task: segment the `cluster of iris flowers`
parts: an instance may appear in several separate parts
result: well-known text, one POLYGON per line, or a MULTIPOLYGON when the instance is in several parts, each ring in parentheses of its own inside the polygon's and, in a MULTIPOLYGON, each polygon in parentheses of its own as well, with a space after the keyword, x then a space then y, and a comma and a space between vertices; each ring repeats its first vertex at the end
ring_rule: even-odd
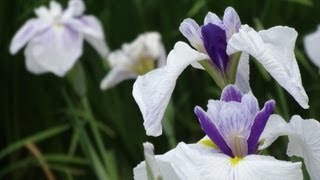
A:
MULTIPOLYGON (((272 114, 277 102, 269 100, 260 108, 259 103, 254 95, 255 89, 250 87, 249 78, 249 56, 254 57, 269 73, 296 101, 304 109, 309 108, 307 95, 304 89, 294 51, 296 39, 298 34, 294 28, 283 26, 276 26, 266 30, 257 31, 246 24, 242 24, 236 11, 231 7, 227 7, 221 20, 216 14, 209 12, 205 17, 202 26, 189 17, 181 23, 179 30, 188 40, 190 45, 181 41, 177 42, 167 56, 161 40, 161 35, 157 32, 147 32, 140 35, 131 43, 124 43, 120 49, 110 52, 105 41, 102 25, 96 17, 91 15, 84 15, 85 6, 82 0, 70 0, 67 8, 63 10, 60 4, 51 0, 49 8, 43 6, 34 10, 37 17, 27 21, 15 35, 10 46, 10 53, 15 54, 26 45, 24 52, 27 70, 35 74, 52 73, 60 77, 65 76, 83 53, 83 44, 84 40, 94 47, 101 57, 107 60, 111 70, 101 82, 100 87, 103 91, 110 88, 127 79, 136 79, 132 94, 139 107, 143 117, 146 134, 150 136, 158 136, 162 134, 162 120, 179 76, 189 65, 207 72, 222 91, 220 100, 208 100, 207 111, 197 105, 193 110, 198 119, 205 136, 196 143, 192 144, 179 143, 177 147, 162 155, 154 156, 152 143, 145 143, 145 161, 134 168, 134 178, 138 180, 143 179, 231 179, 238 180, 259 179, 303 179, 302 163, 304 163, 311 179, 316 180, 320 179, 320 123, 313 119, 303 119, 298 115, 294 115, 289 122, 278 115, 272 114), (302 157, 305 162, 293 162, 277 159, 269 155, 260 155, 261 150, 268 148, 279 136, 288 136, 289 141, 286 155, 302 157)), ((320 38, 319 31, 307 36, 304 41, 306 51, 314 63, 319 65, 320 55, 317 46, 320 38)))

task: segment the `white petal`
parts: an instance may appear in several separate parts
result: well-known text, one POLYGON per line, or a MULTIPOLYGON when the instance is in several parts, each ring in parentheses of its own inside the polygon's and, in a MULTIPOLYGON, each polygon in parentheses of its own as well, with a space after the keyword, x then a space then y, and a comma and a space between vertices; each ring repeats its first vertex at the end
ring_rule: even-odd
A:
POLYGON ((71 68, 82 53, 82 47, 83 39, 82 35, 73 30, 64 27, 60 27, 60 29, 56 29, 52 28, 43 33, 32 40, 29 45, 31 46, 30 50, 32 54, 30 57, 33 57, 35 62, 49 72, 51 72, 60 77, 64 76, 67 71, 71 68))
POLYGON ((31 39, 40 31, 45 30, 43 29, 47 27, 45 26, 44 26, 36 19, 31 19, 27 21, 14 36, 10 45, 10 52, 11 54, 15 54, 31 39))
POLYGON ((105 90, 115 86, 116 85, 121 82, 128 79, 135 79, 138 75, 127 69, 125 69, 121 67, 114 67, 116 68, 112 68, 110 71, 102 81, 100 85, 100 89, 105 90))
POLYGON ((235 175, 235 179, 246 180, 257 180, 255 179, 264 180, 302 180, 303 176, 301 168, 301 162, 295 163, 283 161, 278 160, 270 156, 254 155, 248 155, 236 165, 235 175))
POLYGON ((111 67, 128 67, 133 65, 133 63, 128 56, 128 55, 121 50, 116 50, 112 52, 108 55, 108 56, 107 60, 111 67))
POLYGON ((104 39, 104 36, 103 27, 100 21, 95 17, 91 15, 87 15, 89 16, 82 16, 78 18, 74 19, 76 18, 69 19, 71 18, 63 19, 64 24, 65 23, 77 31, 81 32, 86 35, 101 39, 104 39))
POLYGON ((72 18, 73 19, 67 18, 63 22, 77 31, 83 33, 86 41, 100 54, 103 58, 106 58, 109 52, 109 49, 105 41, 103 29, 101 22, 95 17, 93 16, 82 16, 76 19, 72 18))
POLYGON ((166 63, 166 53, 163 45, 161 39, 161 35, 157 32, 146 32, 139 36, 140 37, 144 39, 142 39, 142 43, 144 46, 144 52, 141 53, 146 55, 144 56, 152 57, 150 58, 158 59, 158 67, 161 67, 165 65, 166 63))
POLYGON ((50 6, 49 10, 49 14, 50 13, 52 17, 56 17, 62 14, 62 9, 61 5, 57 2, 53 0, 51 2, 50 0, 49 8, 50 6))
POLYGON ((236 52, 241 51, 245 52, 251 55, 257 59, 277 82, 292 95, 295 99, 302 107, 306 109, 309 107, 308 102, 308 97, 302 85, 299 68, 297 62, 295 58, 294 51, 295 41, 297 37, 297 32, 293 28, 278 26, 265 30, 261 31, 258 33, 248 26, 245 25, 240 28, 239 33, 234 34, 229 41, 227 50, 228 54, 232 54, 236 52))
POLYGON ((319 25, 317 31, 314 32, 304 37, 304 46, 307 54, 311 61, 320 68, 320 53, 319 49, 320 41, 320 27, 319 25))
POLYGON ((146 32, 142 34, 141 34, 134 40, 130 43, 125 43, 122 45, 122 49, 124 53, 128 56, 132 64, 139 63, 139 62, 141 58, 145 58, 153 60, 159 60, 158 63, 159 67, 161 67, 165 65, 165 61, 166 55, 164 47, 161 40, 161 35, 157 32, 146 32))
MULTIPOLYGON (((202 180, 222 180, 220 179, 229 180, 266 180, 270 179, 275 180, 284 180, 288 179, 293 180, 302 180, 301 163, 294 163, 276 160, 275 158, 269 156, 253 155, 249 155, 235 162, 228 156, 221 153, 217 153, 214 149, 198 144, 191 144, 187 145, 183 143, 179 143, 179 145, 174 149, 163 155, 156 156, 157 162, 163 163, 166 168, 160 166, 160 172, 164 175, 164 179, 202 180), (169 176, 165 177, 167 172, 173 174, 175 178, 169 176)), ((144 166, 143 163, 134 169, 135 179, 138 179, 137 175, 138 171, 142 175, 144 166)), ((141 179, 146 179, 145 173, 144 176, 140 176, 141 179)))
POLYGON ((222 25, 223 23, 219 17, 214 13, 210 12, 209 11, 205 17, 204 21, 204 25, 208 24, 209 23, 215 24, 218 25, 222 25))
POLYGON ((242 92, 243 93, 247 93, 251 91, 250 85, 249 82, 250 77, 249 76, 250 71, 249 62, 249 55, 246 53, 242 53, 240 57, 240 58, 237 70, 236 80, 235 84, 242 92))
POLYGON ((289 134, 290 133, 290 129, 287 122, 280 116, 275 114, 272 114, 269 118, 265 128, 263 132, 260 137, 259 142, 261 142, 261 143, 258 149, 261 150, 266 148, 270 146, 278 137, 289 134))
POLYGON ((147 135, 158 136, 162 133, 161 121, 163 117, 166 108, 169 102, 172 93, 176 83, 177 78, 182 72, 185 68, 193 62, 201 60, 208 59, 207 55, 197 52, 184 42, 177 42, 174 48, 169 54, 167 60, 167 65, 161 68, 152 71, 142 76, 139 76, 134 84, 133 89, 133 95, 142 113, 144 121, 144 126, 146 130, 147 135))
POLYGON ((162 178, 162 176, 159 168, 155 158, 154 155, 154 148, 152 144, 148 142, 144 143, 143 142, 144 151, 144 155, 147 167, 148 176, 151 176, 153 180, 154 179, 158 179, 162 178))
POLYGON ((287 152, 288 156, 294 156, 303 157, 306 167, 311 178, 311 180, 316 180, 320 179, 320 123, 313 119, 304 120, 299 116, 293 116, 289 124, 290 125, 292 134, 289 134, 289 142, 287 152))
POLYGON ((199 26, 195 21, 196 20, 190 19, 192 18, 187 18, 181 23, 179 29, 182 34, 186 37, 192 46, 200 51, 205 52, 204 46, 203 44, 201 32, 201 28, 199 26))
POLYGON ((26 69, 30 72, 34 73, 35 74, 42 74, 47 72, 49 71, 45 68, 44 68, 40 65, 38 63, 35 59, 35 57, 33 55, 33 46, 31 42, 30 44, 28 44, 24 52, 26 60, 26 69))
POLYGON ((109 49, 104 39, 97 38, 93 36, 87 35, 84 36, 84 37, 87 42, 97 51, 102 58, 106 58, 107 57, 109 53, 109 49))
POLYGON ((81 0, 69 0, 68 5, 68 7, 65 13, 70 13, 71 16, 79 16, 83 14, 86 8, 83 1, 81 0))

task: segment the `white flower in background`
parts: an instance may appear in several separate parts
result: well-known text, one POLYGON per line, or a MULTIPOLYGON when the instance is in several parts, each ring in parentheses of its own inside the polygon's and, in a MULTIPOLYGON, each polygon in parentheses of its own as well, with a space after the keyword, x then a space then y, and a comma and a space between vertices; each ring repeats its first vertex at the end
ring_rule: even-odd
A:
POLYGON ((320 25, 319 25, 316 31, 305 36, 304 41, 304 46, 307 54, 310 59, 314 64, 320 68, 320 53, 319 49, 320 43, 320 25))
POLYGON ((140 35, 132 42, 123 44, 121 49, 112 52, 108 55, 107 59, 111 67, 110 71, 102 81, 99 87, 104 90, 110 88, 123 81, 129 79, 134 79, 152 70, 157 67, 162 67, 165 63, 166 53, 163 44, 161 40, 161 35, 157 32, 147 32, 140 35))
POLYGON ((204 62, 213 69, 210 73, 213 74, 217 83, 221 81, 224 86, 230 83, 234 83, 244 92, 250 92, 249 79, 249 54, 257 59, 277 82, 292 95, 299 104, 304 108, 308 108, 308 97, 302 85, 299 69, 295 58, 294 51, 295 41, 297 37, 297 32, 292 28, 282 26, 278 26, 257 32, 247 25, 242 25, 236 12, 233 8, 229 7, 225 11, 223 20, 220 20, 218 16, 210 12, 207 15, 204 20, 204 25, 200 26, 193 20, 189 18, 184 20, 181 24, 180 30, 190 43, 196 49, 191 48, 188 44, 181 42, 176 43, 173 50, 168 54, 166 66, 152 71, 142 76, 139 76, 134 85, 133 90, 133 95, 142 113, 144 121, 144 125, 147 135, 158 136, 162 134, 162 130, 161 121, 175 86, 177 79, 184 69, 191 64, 195 67, 201 68, 200 63, 204 62), (234 65, 233 54, 237 52, 242 52, 238 67, 235 69, 237 73, 235 82, 232 81, 232 77, 228 77, 232 71, 234 65), (224 80, 231 79, 230 82, 224 80))
POLYGON ((91 15, 82 15, 86 8, 81 0, 70 0, 67 9, 63 11, 61 5, 55 1, 51 1, 49 8, 42 6, 34 10, 38 18, 33 18, 27 21, 16 34, 11 42, 10 49, 11 54, 16 54, 22 47, 26 45, 25 53, 26 63, 26 67, 31 73, 39 74, 51 72, 60 77, 64 76, 73 66, 77 60, 82 54, 83 43, 84 39, 88 42, 98 51, 101 56, 106 57, 108 50, 104 37, 102 26, 98 19, 91 15))
MULTIPOLYGON (((220 100, 209 100, 207 112, 198 106, 194 109, 203 130, 208 135, 196 144, 191 144, 179 143, 176 148, 162 155, 155 155, 156 162, 152 166, 158 166, 162 175, 165 180, 247 180, 302 180, 303 176, 301 167, 303 163, 278 160, 271 156, 265 155, 259 155, 258 151, 267 147, 277 138, 281 135, 289 135, 289 141, 287 153, 290 156, 296 155, 303 158, 311 178, 311 180, 318 180, 320 177, 320 123, 315 120, 303 120, 298 116, 294 116, 288 124, 279 116, 271 114, 275 105, 273 100, 266 102, 261 110, 256 99, 251 93, 246 94, 242 94, 240 90, 233 85, 229 85, 223 91, 220 100)), ((141 162, 134 170, 134 179, 139 180, 147 180, 146 166, 145 162, 141 162)))

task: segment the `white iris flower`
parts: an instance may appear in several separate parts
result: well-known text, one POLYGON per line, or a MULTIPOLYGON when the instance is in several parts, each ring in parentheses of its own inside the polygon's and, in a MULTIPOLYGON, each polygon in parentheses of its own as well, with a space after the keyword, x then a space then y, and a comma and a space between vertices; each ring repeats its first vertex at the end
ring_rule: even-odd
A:
POLYGON ((101 56, 105 57, 108 53, 108 49, 104 39, 104 35, 102 26, 98 19, 91 15, 83 15, 85 8, 82 0, 70 0, 67 9, 63 11, 61 5, 55 1, 51 1, 49 8, 42 6, 34 10, 38 18, 33 18, 27 21, 16 34, 11 42, 10 49, 11 54, 16 54, 20 49, 26 45, 25 51, 26 65, 27 70, 35 74, 39 74, 51 72, 60 77, 64 76, 73 66, 77 60, 82 54, 83 43, 84 39, 94 47, 98 51, 101 56))
POLYGON ((162 134, 162 130, 161 121, 176 84, 176 80, 186 67, 191 64, 197 68, 201 67, 198 63, 205 63, 213 69, 210 73, 214 78, 217 83, 221 80, 220 87, 224 87, 229 83, 234 83, 244 92, 250 92, 249 79, 249 54, 258 60, 276 81, 293 96, 298 103, 304 108, 308 108, 308 97, 302 85, 299 68, 295 57, 294 50, 295 43, 297 36, 297 32, 292 28, 282 26, 278 26, 257 32, 247 25, 242 25, 238 16, 234 9, 230 7, 225 10, 224 16, 222 20, 216 15, 209 12, 205 18, 204 25, 200 26, 193 20, 188 18, 181 23, 180 30, 185 37, 187 37, 194 49, 184 42, 177 42, 167 58, 167 62, 166 66, 154 70, 142 76, 138 77, 133 87, 133 95, 142 113, 144 121, 144 125, 147 135, 158 136, 162 134), (232 70, 235 63, 231 57, 237 52, 242 52, 238 67, 236 67, 236 78, 232 77, 232 70))
POLYGON ((110 65, 111 69, 110 71, 102 81, 99 87, 104 90, 108 89, 125 80, 130 79, 134 79, 152 70, 157 67, 162 67, 165 63, 166 53, 163 44, 161 40, 161 35, 157 32, 147 32, 140 35, 132 42, 123 44, 121 49, 113 51, 108 55, 107 59, 110 65))
MULTIPOLYGON (((220 100, 209 100, 207 112, 198 106, 194 109, 203 130, 207 136, 195 144, 191 144, 179 143, 176 148, 162 155, 155 155, 156 161, 148 161, 148 167, 158 168, 164 180, 170 180, 272 180, 302 180, 303 176, 301 167, 303 163, 278 160, 271 156, 267 155, 259 155, 259 150, 265 149, 280 136, 285 135, 289 136, 289 142, 287 151, 287 155, 302 157, 312 180, 316 180, 320 179, 320 123, 315 120, 304 120, 298 116, 293 116, 289 123, 284 120, 278 115, 270 115, 275 105, 273 100, 267 101, 262 109, 260 109, 256 98, 250 93, 243 95, 240 90, 233 86, 229 85, 224 89, 220 100)), ((134 179, 139 180, 147 179, 146 166, 145 162, 141 162, 134 170, 134 179)))

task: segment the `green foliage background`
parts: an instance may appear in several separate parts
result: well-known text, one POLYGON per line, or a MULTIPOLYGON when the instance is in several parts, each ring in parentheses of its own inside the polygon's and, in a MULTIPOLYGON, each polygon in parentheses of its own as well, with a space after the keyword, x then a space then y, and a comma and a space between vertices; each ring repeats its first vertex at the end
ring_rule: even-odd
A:
MULTIPOLYGON (((143 158, 142 142, 151 141, 155 146, 157 154, 163 153, 175 146, 177 142, 183 141, 189 143, 194 143, 204 135, 193 112, 194 105, 205 106, 208 99, 219 97, 220 91, 206 72, 188 68, 179 79, 172 100, 171 113, 167 114, 169 132, 167 136, 163 135, 157 138, 147 137, 143 128, 141 114, 131 95, 133 80, 125 81, 113 89, 102 92, 99 88, 100 81, 108 71, 106 64, 91 47, 85 44, 84 53, 76 67, 70 72, 66 78, 59 78, 51 74, 37 76, 26 71, 22 52, 15 56, 9 55, 9 44, 14 34, 23 24, 26 20, 34 16, 33 9, 44 4, 48 4, 48 0, 16 0, 8 1, 2 0, 0 4, 0 78, 1 84, 0 92, 0 179, 47 179, 42 170, 43 165, 24 145, 32 143, 42 154, 42 158, 52 171, 56 179, 98 179, 99 170, 104 171, 110 179, 132 179, 132 170, 143 158), (103 148, 99 144, 98 139, 102 140, 103 148)), ((200 24, 208 11, 214 12, 222 16, 224 9, 228 6, 233 6, 237 11, 243 24, 247 24, 258 29, 271 27, 277 25, 285 25, 293 27, 299 32, 296 48, 296 54, 300 69, 304 86, 310 99, 310 110, 304 110, 253 60, 251 64, 251 86, 261 105, 267 99, 274 98, 277 102, 276 112, 289 120, 292 115, 299 114, 305 118, 311 118, 320 119, 319 108, 320 78, 317 67, 310 63, 304 52, 302 41, 304 35, 315 30, 320 21, 320 0, 169 0, 84 0, 87 7, 86 14, 93 14, 99 18, 103 24, 109 47, 114 50, 120 47, 122 43, 131 41, 139 34, 146 31, 160 31, 168 53, 176 41, 187 41, 178 30, 179 25, 186 17, 192 17, 200 24)), ((271 153, 281 159, 289 159, 285 154, 285 138, 281 139, 265 153, 271 153)), ((60 2, 65 6, 68 1, 64 0, 60 2)))

